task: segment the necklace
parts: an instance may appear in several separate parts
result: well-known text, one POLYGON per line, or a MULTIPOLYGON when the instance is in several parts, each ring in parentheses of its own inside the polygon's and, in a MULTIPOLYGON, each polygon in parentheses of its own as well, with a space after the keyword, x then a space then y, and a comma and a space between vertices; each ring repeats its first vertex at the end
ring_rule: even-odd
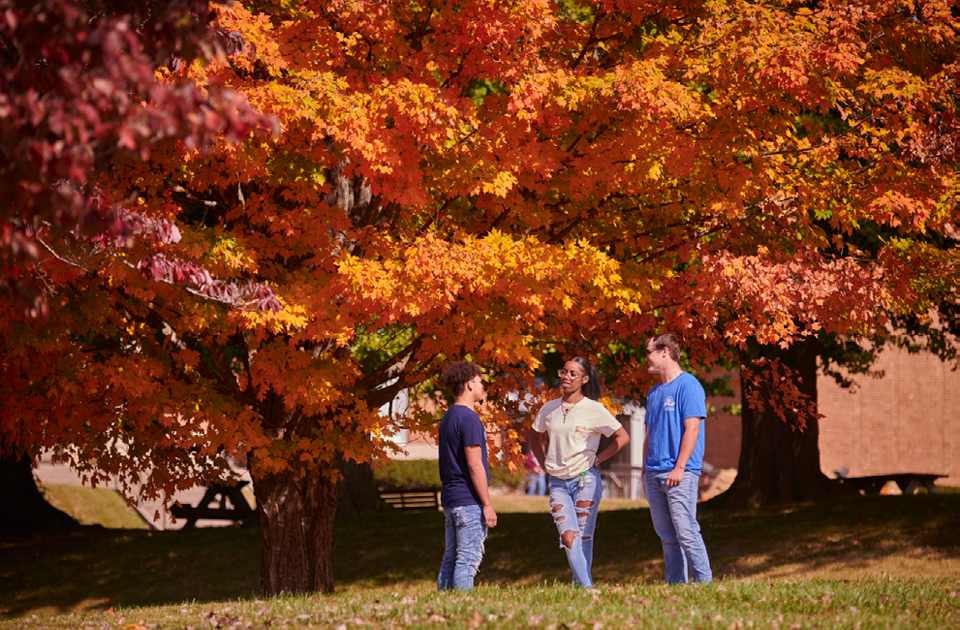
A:
POLYGON ((561 409, 563 416, 563 422, 565 423, 568 414, 571 409, 578 403, 583 400, 584 396, 581 391, 581 397, 575 402, 571 403, 561 402, 561 409))

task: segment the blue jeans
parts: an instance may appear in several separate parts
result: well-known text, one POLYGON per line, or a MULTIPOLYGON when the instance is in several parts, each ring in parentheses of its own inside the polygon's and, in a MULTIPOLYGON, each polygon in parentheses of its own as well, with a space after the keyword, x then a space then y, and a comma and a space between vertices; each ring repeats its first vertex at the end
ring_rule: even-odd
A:
POLYGON ((544 473, 529 473, 529 485, 527 491, 527 495, 533 495, 544 496, 546 493, 546 477, 544 473))
POLYGON ((444 509, 445 521, 445 550, 438 579, 438 590, 468 590, 473 588, 474 580, 484 553, 484 543, 487 533, 487 527, 484 523, 481 505, 456 506, 444 509))
POLYGON ((585 474, 566 480, 550 476, 550 503, 552 515, 561 537, 560 546, 565 550, 569 565, 573 573, 573 584, 586 588, 593 588, 591 573, 593 552, 594 534, 599 506, 602 495, 602 485, 599 473, 595 468, 590 468, 585 474), (567 548, 563 541, 563 534, 566 530, 575 532, 571 546, 567 548))
POLYGON ((662 542, 666 571, 666 580, 668 584, 684 583, 688 581, 707 583, 713 579, 706 549, 700 531, 700 527, 696 518, 699 476, 687 471, 679 485, 667 489, 666 482, 669 472, 645 471, 644 476, 644 485, 655 530, 662 542))

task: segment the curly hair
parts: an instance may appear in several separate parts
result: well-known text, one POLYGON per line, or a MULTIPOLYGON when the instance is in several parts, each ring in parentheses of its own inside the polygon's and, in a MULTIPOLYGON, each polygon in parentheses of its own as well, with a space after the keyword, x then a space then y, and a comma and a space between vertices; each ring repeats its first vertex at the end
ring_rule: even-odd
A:
POLYGON ((676 337, 668 333, 656 335, 649 338, 647 342, 648 347, 652 344, 654 350, 658 350, 667 349, 670 356, 673 360, 679 362, 680 358, 680 346, 676 337))
POLYGON ((450 364, 441 375, 441 379, 445 387, 451 391, 455 398, 461 396, 465 390, 465 385, 477 376, 482 376, 482 372, 476 364, 468 361, 458 361, 450 364))

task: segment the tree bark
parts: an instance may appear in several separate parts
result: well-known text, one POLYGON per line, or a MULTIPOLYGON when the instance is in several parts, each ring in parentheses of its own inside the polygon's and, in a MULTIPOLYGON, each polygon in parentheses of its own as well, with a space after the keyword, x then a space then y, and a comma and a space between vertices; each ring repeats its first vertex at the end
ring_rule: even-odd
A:
POLYGON ((379 498, 379 493, 371 464, 367 462, 359 463, 352 459, 341 462, 338 468, 342 476, 338 489, 337 511, 340 515, 350 515, 373 512, 377 510, 379 498))
MULTIPOLYGON (((819 448, 819 424, 815 417, 801 429, 796 421, 783 421, 773 410, 779 404, 765 383, 750 383, 742 379, 744 391, 742 407, 742 443, 736 479, 728 490, 709 502, 712 507, 735 509, 753 508, 782 503, 814 500, 851 493, 849 489, 827 478, 821 471, 819 448), (755 388, 765 403, 763 412, 751 408, 748 401, 749 388, 755 388)), ((800 391, 809 396, 815 405, 817 401, 817 359, 820 347, 816 340, 808 340, 784 349, 762 349, 764 354, 777 356, 783 364, 795 370, 799 378, 795 383, 800 391)), ((750 357, 743 355, 740 363, 746 363, 750 357)))
POLYGON ((256 462, 252 461, 251 471, 256 497, 261 540, 261 592, 263 596, 333 591, 334 518, 336 513, 338 484, 330 478, 337 470, 301 471, 286 471, 276 474, 258 475, 256 462))
POLYGON ((79 528, 80 524, 67 514, 52 506, 46 501, 35 482, 30 459, 26 456, 8 455, 0 458, 0 534, 17 534, 60 531, 79 528))

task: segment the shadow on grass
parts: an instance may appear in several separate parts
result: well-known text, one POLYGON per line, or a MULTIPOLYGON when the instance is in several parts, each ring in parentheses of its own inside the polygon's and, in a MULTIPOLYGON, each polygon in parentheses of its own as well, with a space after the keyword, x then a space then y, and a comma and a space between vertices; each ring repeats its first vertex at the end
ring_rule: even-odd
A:
POLYGON ((11 618, 33 611, 65 612, 125 606, 140 606, 255 596, 259 585, 259 535, 258 531, 229 528, 150 532, 86 527, 70 533, 0 541, 0 616, 11 618))
MULTIPOLYGON (((729 513, 707 510, 701 511, 708 548, 711 552, 715 574, 725 577, 784 576, 790 572, 807 576, 827 577, 869 568, 878 573, 908 573, 913 570, 899 564, 905 556, 916 557, 921 564, 925 557, 931 563, 951 561, 955 571, 960 553, 960 540, 956 535, 956 524, 960 515, 960 494, 922 494, 911 496, 854 496, 817 503, 803 504, 760 511, 729 513)), ((934 574, 924 575, 920 574, 907 577, 934 577, 934 574)), ((929 566, 929 570, 941 572, 938 567, 929 566)))
MULTIPOLYGON (((256 597, 259 579, 259 531, 230 528, 158 532, 123 531, 88 528, 72 534, 0 541, 0 618, 17 618, 33 612, 62 612, 256 597)), ((955 534, 960 512, 960 494, 901 497, 862 497, 752 512, 726 513, 707 509, 700 512, 704 535, 717 578, 773 576, 786 565, 796 574, 829 566, 838 571, 882 563, 886 555, 908 551, 948 560, 956 570, 960 544, 955 534)), ((335 573, 339 590, 416 585, 431 587, 435 580, 443 550, 443 517, 437 512, 405 513, 394 512, 338 519, 336 527, 335 573)), ((499 514, 499 526, 491 531, 477 583, 521 585, 570 581, 570 573, 551 518, 545 513, 499 514)), ((662 550, 646 509, 601 512, 596 535, 594 577, 599 583, 657 582, 663 579, 662 550)))

